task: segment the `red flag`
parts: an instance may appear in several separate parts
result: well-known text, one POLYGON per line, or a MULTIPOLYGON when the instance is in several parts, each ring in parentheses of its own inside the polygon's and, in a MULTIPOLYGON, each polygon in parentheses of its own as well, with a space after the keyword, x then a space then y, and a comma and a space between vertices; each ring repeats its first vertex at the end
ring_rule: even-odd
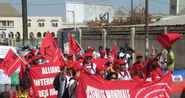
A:
POLYGON ((7 54, 5 58, 2 63, 1 67, 5 72, 8 76, 11 76, 22 63, 23 65, 23 62, 20 57, 19 57, 13 52, 14 51, 10 49, 7 54))
POLYGON ((59 47, 56 51, 56 53, 54 55, 54 60, 53 58, 52 62, 54 65, 58 65, 62 67, 64 66, 64 59, 63 54, 60 50, 59 47))
POLYGON ((162 34, 158 36, 157 36, 156 40, 158 40, 161 45, 165 48, 169 48, 174 42, 182 36, 182 34, 174 33, 168 33, 166 34, 162 34))
POLYGON ((76 40, 73 40, 72 35, 72 33, 70 32, 68 33, 69 47, 69 53, 74 54, 76 54, 80 52, 81 51, 81 47, 80 46, 76 40))
MULTIPOLYGON (((52 62, 53 58, 54 59, 56 55, 57 52, 58 54, 58 50, 60 50, 57 44, 56 43, 56 42, 51 33, 47 32, 45 37, 43 41, 42 42, 41 46, 40 47, 39 53, 40 51, 40 53, 43 57, 51 62, 52 62)), ((60 52, 62 53, 61 50, 60 52)))

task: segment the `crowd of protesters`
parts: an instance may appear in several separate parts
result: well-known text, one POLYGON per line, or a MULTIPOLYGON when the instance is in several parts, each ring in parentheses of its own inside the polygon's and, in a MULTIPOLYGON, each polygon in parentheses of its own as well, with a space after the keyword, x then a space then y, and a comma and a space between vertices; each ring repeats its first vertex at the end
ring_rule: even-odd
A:
POLYGON ((65 63, 66 66, 62 68, 60 75, 55 79, 54 84, 55 88, 60 92, 59 94, 59 98, 76 98, 72 96, 75 96, 76 88, 78 84, 78 78, 80 74, 81 71, 90 75, 97 75, 102 77, 103 79, 112 81, 119 80, 125 80, 146 81, 155 81, 161 79, 168 71, 173 72, 175 63, 174 61, 175 57, 173 52, 171 48, 167 49, 163 49, 162 51, 158 51, 154 48, 151 49, 151 52, 149 57, 144 59, 144 58, 143 54, 136 52, 130 48, 128 46, 124 48, 120 48, 119 52, 113 53, 113 49, 104 49, 100 46, 97 52, 94 47, 88 47, 88 49, 84 51, 83 55, 79 55, 75 56, 71 54, 66 54, 65 57, 66 62, 65 63), (134 57, 135 54, 135 61, 133 61, 134 57), (59 77, 61 78, 63 79, 59 79, 59 77))
MULTIPOLYGON (((90 75, 97 75, 102 77, 103 79, 112 81, 119 80, 124 80, 147 81, 155 81, 163 77, 165 73, 169 71, 173 71, 175 63, 174 60, 175 59, 174 54, 171 48, 162 50, 163 51, 158 51, 153 48, 148 58, 145 58, 142 53, 139 53, 133 50, 126 45, 123 49, 121 46, 119 50, 104 48, 100 46, 98 49, 92 48, 94 47, 89 47, 85 50, 77 55, 74 55, 69 53, 63 55, 64 61, 64 67, 61 68, 61 72, 55 77, 53 84, 56 90, 58 90, 58 98, 75 98, 75 96, 78 84, 78 78, 81 72, 86 73, 90 75)), ((33 92, 30 86, 29 70, 30 66, 34 64, 35 65, 42 64, 48 62, 43 57, 39 55, 38 49, 32 48, 33 49, 28 48, 24 48, 18 52, 20 56, 21 54, 27 62, 27 68, 24 69, 27 70, 23 73, 20 72, 20 67, 10 78, 0 70, 0 98, 29 98, 33 92), (26 52, 26 57, 25 55, 26 52)))

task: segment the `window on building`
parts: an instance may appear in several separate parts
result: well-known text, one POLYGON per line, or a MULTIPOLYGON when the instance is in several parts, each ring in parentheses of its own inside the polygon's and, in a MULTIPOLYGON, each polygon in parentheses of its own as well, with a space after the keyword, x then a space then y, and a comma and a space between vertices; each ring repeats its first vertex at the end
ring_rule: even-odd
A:
POLYGON ((13 32, 11 32, 7 35, 9 35, 9 38, 14 38, 14 36, 13 32))
POLYGON ((56 22, 52 22, 51 25, 52 23, 52 27, 58 27, 58 23, 56 22))
POLYGON ((55 32, 52 32, 52 36, 55 37, 55 32))
POLYGON ((37 34, 37 38, 41 38, 42 35, 41 32, 38 32, 37 34))
POLYGON ((9 28, 10 26, 10 28, 14 27, 14 21, 6 20, 0 20, 0 27, 5 27, 9 28))
POLYGON ((47 32, 44 32, 43 36, 44 38, 47 32))
POLYGON ((5 32, 3 32, 0 34, 0 38, 6 38, 6 36, 5 32))
POLYGON ((32 39, 34 39, 34 33, 32 32, 29 33, 29 38, 32 39))
POLYGON ((19 41, 21 38, 21 36, 19 32, 18 31, 15 35, 16 40, 19 41))
POLYGON ((28 19, 28 23, 27 26, 30 27, 31 27, 31 19, 28 19))
POLYGON ((39 22, 38 25, 40 27, 44 27, 45 25, 45 23, 43 22, 39 22))
POLYGON ((40 27, 44 27, 45 25, 45 19, 38 19, 37 21, 38 23, 39 28, 40 27))
POLYGON ((30 27, 31 27, 31 23, 29 21, 27 26, 30 27))

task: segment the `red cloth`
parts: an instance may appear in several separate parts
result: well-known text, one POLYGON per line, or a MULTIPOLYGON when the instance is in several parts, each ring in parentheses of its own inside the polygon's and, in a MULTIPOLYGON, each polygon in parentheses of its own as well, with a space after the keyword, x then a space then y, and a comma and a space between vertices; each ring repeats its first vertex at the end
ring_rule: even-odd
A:
POLYGON ((10 76, 16 71, 19 66, 21 66, 21 64, 24 64, 20 57, 19 57, 15 54, 13 50, 10 49, 7 54, 5 58, 1 64, 1 69, 3 69, 8 76, 10 76))
POLYGON ((62 52, 60 50, 60 49, 55 40, 50 32, 47 32, 45 37, 44 38, 44 39, 41 44, 40 47, 39 53, 40 51, 40 53, 43 57, 51 62, 52 62, 52 61, 55 57, 57 52, 58 53, 60 51, 62 56, 62 52))
POLYGON ((182 36, 182 34, 174 33, 168 33, 166 34, 162 34, 158 36, 157 36, 156 40, 160 42, 159 43, 165 48, 168 48, 178 39, 182 36))
POLYGON ((93 61, 91 62, 93 62, 98 66, 104 66, 108 61, 108 59, 104 58, 96 58, 98 59, 93 59, 93 61))
POLYGON ((140 81, 126 80, 128 81, 123 80, 109 81, 103 79, 99 76, 94 75, 90 75, 82 73, 81 72, 79 79, 78 83, 79 83, 77 91, 77 98, 125 98, 152 98, 156 97, 161 98, 170 98, 168 97, 170 93, 168 91, 171 89, 168 87, 171 87, 171 82, 170 77, 171 79, 171 74, 167 74, 164 78, 158 81, 152 82, 140 81))
POLYGON ((73 40, 72 35, 72 33, 70 31, 68 34, 69 48, 69 52, 72 54, 76 54, 80 52, 81 51, 81 47, 80 46, 76 40, 73 40))
POLYGON ((31 86, 33 89, 34 96, 33 94, 32 98, 45 98, 43 97, 50 98, 57 98, 57 94, 58 94, 53 85, 53 84, 52 80, 53 81, 60 71, 60 66, 56 65, 49 63, 51 64, 47 63, 49 64, 42 64, 36 65, 32 65, 29 71, 29 73, 31 80, 31 86))

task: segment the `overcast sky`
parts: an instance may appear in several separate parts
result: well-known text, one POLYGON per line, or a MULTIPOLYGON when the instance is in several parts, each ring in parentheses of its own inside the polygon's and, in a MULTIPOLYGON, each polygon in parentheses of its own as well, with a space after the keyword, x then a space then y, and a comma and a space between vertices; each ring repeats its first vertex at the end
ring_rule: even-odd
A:
MULTIPOLYGON (((81 2, 89 3, 106 4, 113 5, 114 10, 121 9, 127 12, 130 10, 130 0, 27 0, 28 2, 28 15, 31 16, 65 16, 65 12, 64 5, 66 1, 81 2)), ((169 0, 149 0, 149 9, 150 13, 168 13, 169 11, 169 0)), ((20 11, 21 11, 21 0, 0 0, 0 3, 9 3, 11 4, 20 11)), ((146 0, 134 0, 134 5, 139 7, 144 6, 144 1, 146 0)))

